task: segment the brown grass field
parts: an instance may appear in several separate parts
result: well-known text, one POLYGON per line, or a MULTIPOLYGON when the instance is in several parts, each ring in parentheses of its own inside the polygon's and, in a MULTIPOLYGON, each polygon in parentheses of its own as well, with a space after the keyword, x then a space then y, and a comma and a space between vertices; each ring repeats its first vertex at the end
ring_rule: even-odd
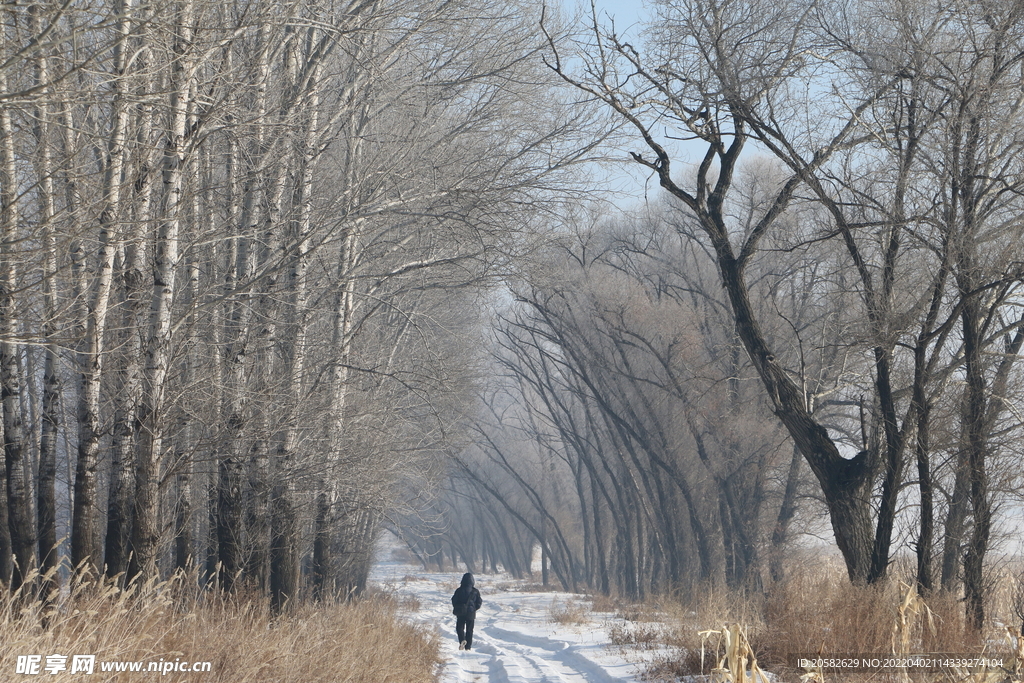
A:
MULTIPOLYGON (((872 681, 964 681, 968 683, 991 683, 1021 680, 1024 669, 1024 641, 1019 636, 1021 618, 1018 612, 1024 604, 1019 572, 1011 563, 991 571, 986 605, 987 625, 980 639, 965 628, 964 603, 955 596, 937 593, 921 598, 912 587, 911 573, 894 566, 891 579, 881 586, 852 586, 839 563, 810 562, 792 566, 787 580, 762 594, 747 595, 733 591, 708 589, 661 602, 639 614, 631 605, 620 605, 617 613, 628 621, 611 629, 612 642, 626 649, 663 648, 646 671, 647 681, 676 681, 685 676, 710 674, 731 648, 748 649, 747 680, 755 657, 760 669, 769 671, 786 681, 872 681), (827 657, 845 654, 876 655, 918 654, 927 652, 1003 656, 1004 668, 990 671, 880 672, 841 675, 793 669, 791 656, 796 652, 827 657), (736 633, 725 633, 737 624, 743 633, 742 642, 734 642, 736 633), (649 622, 661 622, 663 629, 652 628, 649 622)), ((740 681, 739 672, 716 671, 717 681, 740 681)))
POLYGON ((137 682, 153 680, 199 683, 318 683, 426 683, 432 680, 439 661, 439 644, 435 635, 396 618, 397 603, 384 594, 344 603, 301 605, 284 616, 272 617, 265 601, 244 597, 214 598, 208 593, 185 587, 192 583, 181 577, 127 591, 93 583, 77 586, 53 608, 44 609, 39 602, 0 597, 0 681, 34 678, 15 675, 18 655, 41 655, 43 667, 49 654, 67 655, 66 670, 52 676, 41 670, 46 680, 77 680, 80 674, 70 675, 73 654, 96 655, 95 674, 81 678, 96 681, 137 682), (210 672, 145 673, 149 662, 210 662, 210 672), (100 662, 142 661, 144 674, 101 672, 100 662))

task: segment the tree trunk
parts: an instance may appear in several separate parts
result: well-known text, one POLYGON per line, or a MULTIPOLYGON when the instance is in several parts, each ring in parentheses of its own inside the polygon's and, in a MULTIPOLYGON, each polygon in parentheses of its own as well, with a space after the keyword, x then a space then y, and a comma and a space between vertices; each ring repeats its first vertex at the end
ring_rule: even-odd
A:
POLYGON ((183 203, 188 97, 192 75, 188 62, 194 17, 192 0, 184 0, 177 12, 173 52, 176 58, 172 73, 170 101, 170 124, 167 131, 162 166, 164 189, 163 208, 154 255, 154 282, 147 344, 143 399, 139 414, 140 429, 136 465, 136 482, 132 532, 133 553, 129 571, 131 576, 146 579, 157 576, 156 564, 159 536, 158 509, 159 505, 158 486, 163 448, 165 386, 171 351, 171 307, 174 299, 183 203))
POLYGON ((12 559, 12 550, 9 519, 9 509, 7 499, 7 487, 6 464, 0 471, 0 509, 0 589, 9 589, 11 580, 13 568, 12 559))
POLYGON ((187 463, 179 463, 179 467, 185 470, 176 476, 174 511, 173 567, 177 570, 187 570, 194 557, 194 541, 192 533, 192 507, 191 503, 192 495, 192 463, 190 459, 187 463))
POLYGON ((279 613, 296 600, 298 587, 297 526, 295 512, 291 500, 291 487, 287 485, 289 473, 283 473, 283 479, 276 481, 273 487, 271 501, 271 519, 270 586, 272 609, 279 613))
POLYGON ((964 292, 966 300, 962 312, 965 366, 967 379, 963 406, 967 437, 967 462, 970 485, 970 500, 973 524, 964 559, 964 587, 968 625, 977 634, 981 634, 984 623, 984 558, 987 550, 991 528, 991 511, 988 493, 988 477, 986 467, 987 437, 985 433, 986 389, 983 373, 981 323, 977 295, 972 287, 964 292))
POLYGON ((864 583, 869 579, 874 542, 871 520, 871 490, 874 469, 866 450, 849 459, 843 458, 824 427, 814 420, 806 408, 803 393, 776 363, 774 355, 770 352, 751 308, 740 265, 727 252, 719 255, 720 272, 733 309, 739 335, 772 401, 775 412, 808 462, 822 489, 838 547, 844 558, 850 579, 855 583, 864 583))
MULTIPOLYGON (((18 368, 18 358, 22 348, 15 342, 17 313, 14 298, 18 283, 16 262, 19 237, 19 215, 14 132, 10 108, 3 105, 0 109, 0 251, 0 347, 0 398, 2 413, 9 534, 14 565, 10 585, 12 591, 20 588, 36 567, 36 541, 34 521, 32 516, 30 483, 26 476, 21 390, 22 382, 18 368)), ((0 69, 0 92, 7 92, 7 72, 0 69)), ((6 44, 0 54, 7 55, 6 44)))
MULTIPOLYGON (((278 384, 283 373, 278 357, 280 342, 278 320, 283 311, 279 303, 279 271, 282 264, 283 226, 283 207, 287 177, 291 171, 291 136, 286 132, 283 136, 269 195, 262 233, 263 253, 261 259, 261 270, 265 273, 256 304, 258 330, 254 353, 254 386, 258 401, 269 401, 283 389, 278 384)), ((271 482, 273 450, 273 427, 271 410, 264 409, 259 411, 262 417, 253 451, 248 462, 249 486, 249 498, 246 502, 247 524, 250 546, 246 574, 264 590, 268 587, 270 552, 272 541, 271 516, 271 500, 274 486, 271 482)), ((291 122, 282 121, 286 131, 291 122)))
POLYGON ((103 182, 103 206, 100 214, 99 237, 100 247, 94 282, 88 307, 82 351, 78 357, 82 379, 78 410, 79 442, 76 472, 71 546, 73 567, 95 572, 101 565, 99 556, 97 506, 97 472, 101 431, 101 388, 105 355, 104 340, 113 274, 114 259, 118 248, 121 213, 122 185, 128 117, 126 70, 131 0, 123 0, 116 5, 119 21, 114 60, 114 111, 103 182))
POLYGON ((954 482, 945 519, 940 584, 943 591, 953 592, 957 589, 969 501, 969 482, 966 449, 962 447, 957 449, 954 459, 954 482))
POLYGON ((919 412, 915 451, 918 473, 918 485, 920 496, 920 529, 916 547, 917 565, 917 580, 918 592, 925 597, 932 591, 934 583, 933 578, 934 507, 933 481, 930 469, 929 432, 930 406, 926 403, 919 412))
POLYGON ((229 592, 233 590, 242 567, 242 544, 241 529, 242 507, 242 476, 240 460, 233 458, 224 458, 218 465, 217 502, 217 537, 218 557, 221 572, 220 583, 224 590, 229 592))
MULTIPOLYGON (((298 213, 295 223, 296 252, 290 280, 291 298, 291 363, 288 372, 288 415, 278 451, 278 477, 272 493, 273 521, 273 536, 271 556, 271 593, 274 607, 279 610, 297 598, 298 578, 298 541, 293 496, 294 459, 305 384, 309 314, 308 258, 312 213, 313 171, 318 149, 319 69, 314 68, 309 81, 308 117, 301 155, 299 181, 295 199, 298 213)), ((317 32, 310 29, 308 41, 315 42, 317 32)))
MULTIPOLYGON (((39 177, 40 221, 43 226, 43 306, 45 319, 43 323, 44 352, 43 389, 36 502, 36 521, 38 532, 38 554, 43 582, 40 593, 45 600, 55 599, 60 586, 57 571, 59 557, 56 524, 56 506, 55 491, 57 443, 60 415, 59 345, 56 336, 58 329, 56 294, 57 259, 55 230, 51 222, 56 215, 53 177, 56 171, 53 167, 50 134, 50 107, 45 103, 36 108, 37 172, 39 177)), ((41 51, 36 60, 36 86, 42 89, 44 97, 53 95, 49 91, 49 63, 45 52, 41 51)), ((30 10, 30 33, 37 36, 42 30, 39 19, 40 5, 31 5, 30 10)))
MULTIPOLYGON (((235 135, 229 134, 226 164, 228 199, 228 218, 236 232, 231 238, 224 281, 223 293, 230 309, 224 314, 225 328, 222 336, 228 345, 224 355, 225 387, 221 411, 226 421, 226 444, 220 446, 225 454, 218 458, 216 493, 210 500, 215 511, 216 561, 220 566, 219 584, 227 591, 231 591, 243 568, 243 513, 242 470, 246 457, 245 440, 248 436, 246 375, 249 364, 252 306, 248 288, 254 269, 255 250, 253 244, 254 225, 259 222, 260 203, 258 199, 259 185, 257 176, 264 128, 258 115, 256 122, 255 154, 248 156, 257 158, 246 170, 243 183, 239 170, 243 158, 235 135)), ((261 60, 260 82, 265 86, 266 70, 266 57, 263 53, 261 60)), ((258 101, 258 108, 263 106, 262 96, 258 101)))
POLYGON ((327 493, 322 491, 317 494, 314 527, 313 568, 313 595, 316 600, 325 600, 327 596, 331 592, 329 583, 331 574, 330 559, 330 523, 331 505, 327 493))
MULTIPOLYGON (((174 505, 173 565, 176 570, 185 571, 195 561, 195 553, 193 530, 193 481, 195 473, 195 462, 194 449, 201 438, 196 421, 186 417, 175 444, 173 467, 176 474, 174 505)), ((183 385, 190 388, 195 386, 199 361, 198 350, 200 327, 197 313, 200 303, 200 271, 199 254, 193 253, 187 267, 188 281, 190 337, 187 343, 182 376, 183 385)), ((199 192, 193 192, 190 217, 196 233, 201 235, 205 231, 213 233, 203 216, 199 192)), ((201 169, 199 155, 192 155, 189 165, 189 174, 206 186, 205 169, 201 169)), ((198 125, 194 112, 194 92, 190 97, 189 127, 198 125)), ((212 254, 207 263, 213 263, 212 254)), ((186 414, 192 411, 186 408, 186 414)))
MULTIPOLYGON (((154 186, 151 167, 152 155, 150 151, 154 114, 152 105, 143 104, 140 113, 140 123, 137 143, 144 152, 135 187, 136 205, 132 232, 124 248, 125 255, 120 280, 122 301, 116 374, 117 388, 113 397, 114 409, 111 445, 111 479, 108 493, 105 562, 107 576, 127 575, 131 545, 132 512, 135 493, 136 448, 138 436, 138 410, 142 399, 146 314, 145 271, 148 258, 149 227, 153 212, 154 186)), ((150 52, 147 46, 143 45, 136 60, 142 70, 150 52)), ((145 89, 140 85, 138 97, 146 96, 145 89)))
POLYGON ((782 502, 776 519, 776 523, 772 533, 769 569, 772 581, 778 583, 785 579, 783 561, 785 554, 785 545, 788 538, 789 526, 796 512, 796 497, 802 456, 798 447, 794 446, 793 453, 788 472, 782 502))

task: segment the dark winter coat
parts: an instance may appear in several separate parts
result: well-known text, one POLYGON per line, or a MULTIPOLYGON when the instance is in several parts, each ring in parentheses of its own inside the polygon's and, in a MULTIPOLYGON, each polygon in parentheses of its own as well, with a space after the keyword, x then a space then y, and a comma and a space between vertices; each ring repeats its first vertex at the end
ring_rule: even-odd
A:
POLYGON ((463 575, 461 584, 452 596, 453 614, 464 618, 468 620, 473 620, 476 612, 482 606, 482 599, 480 593, 475 587, 474 577, 470 572, 463 575))

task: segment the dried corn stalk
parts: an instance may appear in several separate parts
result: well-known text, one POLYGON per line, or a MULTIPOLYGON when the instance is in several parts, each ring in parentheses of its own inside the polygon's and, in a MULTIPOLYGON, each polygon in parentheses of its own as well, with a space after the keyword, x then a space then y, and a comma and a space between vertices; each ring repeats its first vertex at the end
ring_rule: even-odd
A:
POLYGON ((1014 659, 1011 679, 1012 683, 1020 683, 1024 677, 1024 638, 1016 628, 1012 627, 1006 627, 1007 638, 1011 646, 1014 659))
POLYGON ((716 655, 720 654, 715 668, 711 670, 712 680, 718 683, 769 683, 768 678, 757 664, 757 660, 741 626, 736 623, 724 625, 721 629, 714 629, 700 632, 701 642, 701 670, 703 671, 706 644, 711 637, 718 637, 715 647, 716 655))
POLYGON ((892 651, 894 655, 904 655, 909 654, 913 643, 914 634, 923 620, 930 631, 934 633, 934 625, 933 614, 923 598, 917 593, 916 586, 901 581, 900 585, 905 593, 904 597, 897 609, 897 617, 893 625, 892 644, 892 651))

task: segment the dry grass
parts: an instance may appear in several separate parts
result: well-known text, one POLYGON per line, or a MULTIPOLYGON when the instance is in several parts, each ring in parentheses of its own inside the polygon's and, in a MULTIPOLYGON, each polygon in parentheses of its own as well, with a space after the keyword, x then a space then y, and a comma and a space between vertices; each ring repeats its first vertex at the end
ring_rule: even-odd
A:
POLYGON ((425 582, 429 580, 426 577, 408 574, 406 574, 401 579, 402 583, 419 582, 425 582))
POLYGON ((497 583, 494 588, 499 591, 539 593, 561 592, 563 589, 553 583, 546 585, 540 583, 511 581, 511 582, 497 583))
MULTIPOLYGON (((1024 669, 1024 642, 1016 636, 1013 602, 1021 596, 1020 581, 1012 571, 992 571, 987 603, 988 627, 980 642, 966 630, 963 602, 956 596, 935 593, 922 599, 908 582, 896 576, 882 586, 852 586, 840 567, 819 564, 813 569, 795 569, 785 583, 774 586, 767 596, 754 596, 708 589, 684 601, 662 603, 667 627, 660 631, 636 631, 636 623, 613 627, 612 639, 622 645, 635 644, 646 650, 661 645, 667 652, 653 659, 646 673, 647 680, 678 680, 681 676, 710 675, 716 680, 730 680, 722 669, 722 656, 709 647, 707 628, 721 635, 733 624, 741 624, 752 655, 762 668, 781 675, 784 680, 795 680, 804 672, 791 670, 792 654, 822 654, 827 657, 844 654, 877 655, 931 652, 1008 655, 1007 668, 1018 671, 1012 680, 1021 680, 1024 669), (706 649, 702 666, 701 645, 706 649)), ((903 673, 846 675, 842 680, 910 680, 903 673)), ((978 683, 994 676, 996 672, 975 673, 962 679, 978 683)), ((951 672, 924 675, 930 680, 947 680, 951 672)), ((629 617, 628 607, 619 612, 629 617)))
POLYGON ((415 595, 409 594, 402 597, 399 601, 398 606, 403 610, 410 612, 416 612, 420 610, 422 606, 420 599, 415 595))
POLYGON ((619 610, 623 603, 619 599, 598 593, 587 596, 591 603, 591 612, 613 613, 619 610))
POLYGON ((622 646, 629 646, 641 650, 650 649, 664 643, 664 636, 661 629, 649 623, 634 624, 628 623, 617 623, 612 626, 609 632, 609 636, 613 645, 622 646))
POLYGON ((52 610, 45 614, 39 603, 0 597, 0 679, 13 676, 18 655, 44 655, 58 654, 70 656, 96 654, 96 667, 92 680, 123 682, 149 680, 156 674, 101 673, 100 662, 135 661, 149 662, 182 660, 186 662, 207 661, 212 664, 210 673, 171 673, 157 678, 168 681, 241 683, 298 682, 411 683, 432 681, 439 658, 437 639, 433 634, 399 620, 395 602, 384 597, 337 604, 300 606, 286 616, 274 618, 263 600, 238 597, 228 600, 202 594, 181 577, 168 582, 150 584, 128 591, 92 583, 77 586, 52 610))
POLYGON ((620 605, 616 611, 617 616, 629 622, 663 622, 666 618, 666 614, 664 610, 665 605, 644 603, 631 603, 620 605))
POLYGON ((570 599, 561 604, 557 599, 552 601, 549 611, 551 621, 563 625, 581 625, 590 622, 590 611, 589 607, 580 602, 570 599))
POLYGON ((841 574, 797 574, 773 592, 765 606, 766 631, 751 638, 760 645, 766 660, 781 666, 789 653, 894 653, 931 652, 965 653, 978 651, 966 638, 963 604, 954 596, 937 594, 923 600, 905 583, 895 580, 876 586, 852 586, 841 574))

